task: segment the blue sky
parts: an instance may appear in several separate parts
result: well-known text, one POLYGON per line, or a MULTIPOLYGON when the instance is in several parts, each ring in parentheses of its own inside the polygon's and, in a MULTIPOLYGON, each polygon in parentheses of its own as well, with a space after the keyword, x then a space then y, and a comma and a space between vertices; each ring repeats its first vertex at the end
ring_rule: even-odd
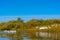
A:
POLYGON ((35 18, 40 19, 40 17, 44 19, 53 18, 59 18, 60 16, 60 0, 0 0, 0 21, 7 21, 11 19, 16 19, 16 16, 19 16, 26 21, 32 18, 35 18), (10 18, 10 19, 7 17, 6 16, 12 17, 10 18), (15 16, 13 17, 11 16, 15 16), (3 17, 4 16, 6 17, 3 17), (27 17, 26 18, 26 16, 27 16, 27 17))
POLYGON ((48 19, 60 19, 60 15, 22 15, 20 16, 0 16, 0 22, 6 22, 11 20, 15 20, 19 17, 25 22, 26 22, 32 19, 45 19, 43 20, 48 19))

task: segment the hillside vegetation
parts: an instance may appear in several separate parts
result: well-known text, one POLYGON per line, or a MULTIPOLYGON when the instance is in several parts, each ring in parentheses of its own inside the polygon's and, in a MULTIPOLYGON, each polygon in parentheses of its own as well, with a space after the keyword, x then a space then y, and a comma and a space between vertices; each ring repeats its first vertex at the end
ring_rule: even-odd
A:
POLYGON ((36 19, 32 19, 26 22, 24 22, 21 18, 17 18, 17 20, 11 20, 8 22, 1 22, 0 25, 0 29, 1 31, 6 30, 23 30, 21 29, 25 30, 24 29, 28 30, 28 29, 32 30, 36 30, 36 27, 40 28, 41 26, 45 26, 49 27, 50 25, 51 29, 47 29, 47 31, 54 31, 59 32, 60 30, 60 19, 51 19, 47 20, 39 19, 41 20, 36 19), (56 25, 57 25, 57 26, 56 27, 56 25))

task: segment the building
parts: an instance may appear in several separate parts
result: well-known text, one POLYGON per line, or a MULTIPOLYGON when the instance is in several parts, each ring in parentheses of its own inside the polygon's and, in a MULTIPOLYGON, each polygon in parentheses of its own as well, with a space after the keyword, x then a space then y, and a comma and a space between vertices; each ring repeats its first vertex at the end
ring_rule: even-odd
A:
POLYGON ((42 26, 38 27, 37 25, 36 29, 42 30, 43 29, 50 29, 52 27, 48 26, 42 26))

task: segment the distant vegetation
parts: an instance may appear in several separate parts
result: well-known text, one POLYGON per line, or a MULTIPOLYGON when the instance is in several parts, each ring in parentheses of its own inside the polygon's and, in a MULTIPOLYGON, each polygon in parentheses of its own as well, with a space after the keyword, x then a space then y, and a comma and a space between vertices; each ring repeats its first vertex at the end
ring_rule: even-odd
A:
POLYGON ((47 20, 39 19, 41 20, 35 19, 29 20, 28 22, 24 22, 21 18, 17 18, 17 20, 11 20, 8 22, 1 22, 0 25, 0 29, 1 31, 6 30, 15 30, 28 29, 35 29, 37 25, 39 27, 43 26, 47 26, 48 28, 48 25, 52 28, 47 30, 51 31, 55 31, 59 32, 60 30, 60 19, 51 19, 47 20), (50 26, 54 24, 57 24, 57 27, 53 26, 54 27, 50 26))

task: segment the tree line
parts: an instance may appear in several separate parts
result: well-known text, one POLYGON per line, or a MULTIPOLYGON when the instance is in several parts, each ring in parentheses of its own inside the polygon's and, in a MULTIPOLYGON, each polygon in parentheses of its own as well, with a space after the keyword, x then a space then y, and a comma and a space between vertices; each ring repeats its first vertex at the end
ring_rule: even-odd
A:
MULTIPOLYGON (((21 18, 17 18, 17 20, 11 20, 7 22, 1 22, 0 25, 0 30, 19 30, 23 28, 26 29, 35 28, 37 26, 43 26, 44 25, 45 26, 55 24, 60 24, 60 19, 46 19, 48 20, 39 19, 41 20, 37 19, 32 19, 26 22, 24 22, 21 18)), ((60 27, 60 26, 59 25, 59 27, 60 27)))

